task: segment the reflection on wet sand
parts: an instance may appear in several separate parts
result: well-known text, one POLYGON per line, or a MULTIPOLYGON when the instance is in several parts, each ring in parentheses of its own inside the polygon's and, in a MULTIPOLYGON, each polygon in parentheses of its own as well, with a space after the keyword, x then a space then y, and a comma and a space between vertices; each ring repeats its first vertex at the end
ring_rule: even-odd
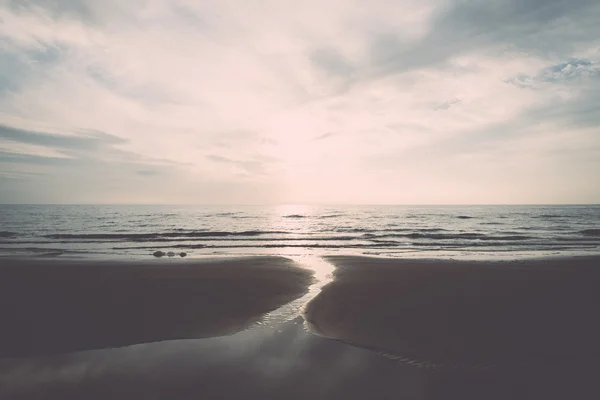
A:
POLYGON ((0 360, 0 398, 25 400, 36 399, 86 400, 187 399, 195 398, 218 399, 417 399, 542 399, 586 398, 592 393, 598 393, 595 384, 596 371, 586 369, 582 370, 472 371, 435 370, 411 367, 366 350, 310 334, 304 330, 301 317, 276 327, 253 329, 226 337, 153 343, 122 348, 84 352, 40 358, 0 360))
POLYGON ((311 335, 304 330, 302 318, 297 318, 275 328, 261 328, 238 333, 228 337, 155 343, 116 349, 84 352, 68 355, 34 359, 6 360, 0 363, 0 398, 32 399, 42 393, 49 399, 185 399, 190 398, 263 399, 287 398, 292 399, 322 398, 367 398, 381 389, 408 392, 414 389, 413 398, 419 398, 418 372, 402 366, 368 351, 311 335))

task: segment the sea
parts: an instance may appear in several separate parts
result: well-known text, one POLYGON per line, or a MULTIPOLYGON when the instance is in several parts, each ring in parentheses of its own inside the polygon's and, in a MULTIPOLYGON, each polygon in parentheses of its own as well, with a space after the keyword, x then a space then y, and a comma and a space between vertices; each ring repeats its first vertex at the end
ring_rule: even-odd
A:
POLYGON ((275 255, 288 256, 360 255, 385 257, 473 259, 484 258, 510 258, 600 254, 600 205, 402 206, 315 206, 311 205, 253 206, 80 205, 0 205, 0 257, 75 257, 141 259, 153 259, 156 252, 164 252, 164 258, 223 256, 275 255))

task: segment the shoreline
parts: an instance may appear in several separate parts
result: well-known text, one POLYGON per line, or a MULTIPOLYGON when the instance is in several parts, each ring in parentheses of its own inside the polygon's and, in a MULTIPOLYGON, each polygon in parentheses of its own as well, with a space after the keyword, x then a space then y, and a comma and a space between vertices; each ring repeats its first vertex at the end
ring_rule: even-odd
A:
POLYGON ((165 247, 152 247, 148 250, 165 251, 165 255, 160 257, 154 256, 152 251, 137 254, 96 252, 92 251, 68 251, 53 249, 35 254, 13 253, 0 254, 0 259, 4 262, 17 262, 41 260, 46 261, 71 261, 126 263, 187 263, 191 262, 202 263, 208 260, 235 260, 252 258, 271 257, 288 259, 302 257, 312 257, 326 260, 332 257, 353 258, 386 259, 402 262, 429 261, 492 262, 511 262, 537 260, 548 260, 570 258, 600 258, 600 248, 586 251, 564 250, 557 251, 541 250, 517 251, 512 250, 487 252, 488 251, 438 250, 406 251, 400 252, 388 251, 366 252, 359 249, 349 248, 343 253, 336 251, 323 251, 323 249, 284 247, 277 252, 272 249, 254 248, 249 247, 244 251, 222 251, 211 253, 188 251, 184 257, 179 256, 180 249, 165 247), (167 250, 175 252, 175 256, 167 257, 167 250))

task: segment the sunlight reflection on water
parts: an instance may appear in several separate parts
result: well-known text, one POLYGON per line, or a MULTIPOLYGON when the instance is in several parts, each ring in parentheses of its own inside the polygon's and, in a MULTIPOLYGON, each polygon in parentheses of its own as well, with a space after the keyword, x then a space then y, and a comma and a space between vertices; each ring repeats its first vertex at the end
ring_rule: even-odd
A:
POLYGON ((304 306, 318 294, 325 285, 332 281, 333 277, 334 266, 322 258, 312 255, 307 253, 303 255, 288 256, 286 257, 296 262, 301 267, 314 271, 314 283, 310 286, 308 291, 304 296, 285 305, 267 314, 257 323, 249 329, 261 326, 273 327, 291 320, 302 314, 304 306))

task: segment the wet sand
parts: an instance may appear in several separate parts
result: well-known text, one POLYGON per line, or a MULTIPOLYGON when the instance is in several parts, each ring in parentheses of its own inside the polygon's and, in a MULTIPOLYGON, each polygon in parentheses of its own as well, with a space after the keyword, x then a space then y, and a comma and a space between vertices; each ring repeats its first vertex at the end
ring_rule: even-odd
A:
POLYGON ((0 357, 17 357, 111 347, 173 339, 196 338, 228 334, 244 329, 261 318, 265 314, 305 294, 313 280, 311 272, 298 267, 290 260, 278 257, 254 257, 241 259, 203 260, 151 260, 144 262, 88 261, 64 260, 2 260, 0 271, 0 357))
POLYGON ((304 331, 302 318, 271 327, 260 327, 217 338, 167 341, 118 348, 22 359, 0 359, 0 398, 15 400, 105 400, 180 400, 197 399, 274 400, 335 399, 352 400, 375 399, 450 400, 529 400, 536 399, 553 400, 598 398, 597 369, 571 369, 564 371, 544 371, 537 369, 522 371, 507 370, 503 371, 445 370, 418 368, 384 357, 371 351, 314 335, 304 331))
POLYGON ((0 360, 0 398, 15 400, 51 399, 70 400, 92 400, 225 399, 248 400, 261 399, 346 399, 395 398, 392 394, 401 394, 401 398, 421 398, 424 386, 419 371, 395 363, 369 351, 309 334, 303 328, 302 317, 275 327, 264 327, 217 338, 170 341, 119 348, 26 359, 0 360))
POLYGON ((477 367, 502 366, 510 367, 594 365, 600 360, 600 320, 597 313, 600 302, 600 257, 563 258, 505 262, 420 260, 403 260, 334 256, 327 259, 337 267, 333 281, 307 306, 306 315, 314 331, 326 337, 412 360, 422 361, 423 365, 477 367))
POLYGON ((323 336, 308 333, 301 318, 243 329, 264 314, 306 293, 313 276, 284 258, 271 257, 217 261, 167 260, 139 263, 66 263, 62 261, 14 263, 0 268, 1 314, 14 325, 2 325, 0 346, 5 356, 0 357, 0 398, 14 399, 236 399, 456 399, 467 400, 596 398, 600 395, 598 358, 598 258, 581 258, 512 262, 477 262, 422 260, 393 260, 359 257, 327 257, 337 267, 334 280, 308 305, 306 315, 323 336), (64 354, 46 354, 85 348, 120 346, 141 340, 153 343, 64 354), (436 362, 436 367, 382 356, 380 352, 436 362), (212 336, 223 336, 169 341, 165 339, 212 336), (497 366, 481 368, 493 361, 497 366))

